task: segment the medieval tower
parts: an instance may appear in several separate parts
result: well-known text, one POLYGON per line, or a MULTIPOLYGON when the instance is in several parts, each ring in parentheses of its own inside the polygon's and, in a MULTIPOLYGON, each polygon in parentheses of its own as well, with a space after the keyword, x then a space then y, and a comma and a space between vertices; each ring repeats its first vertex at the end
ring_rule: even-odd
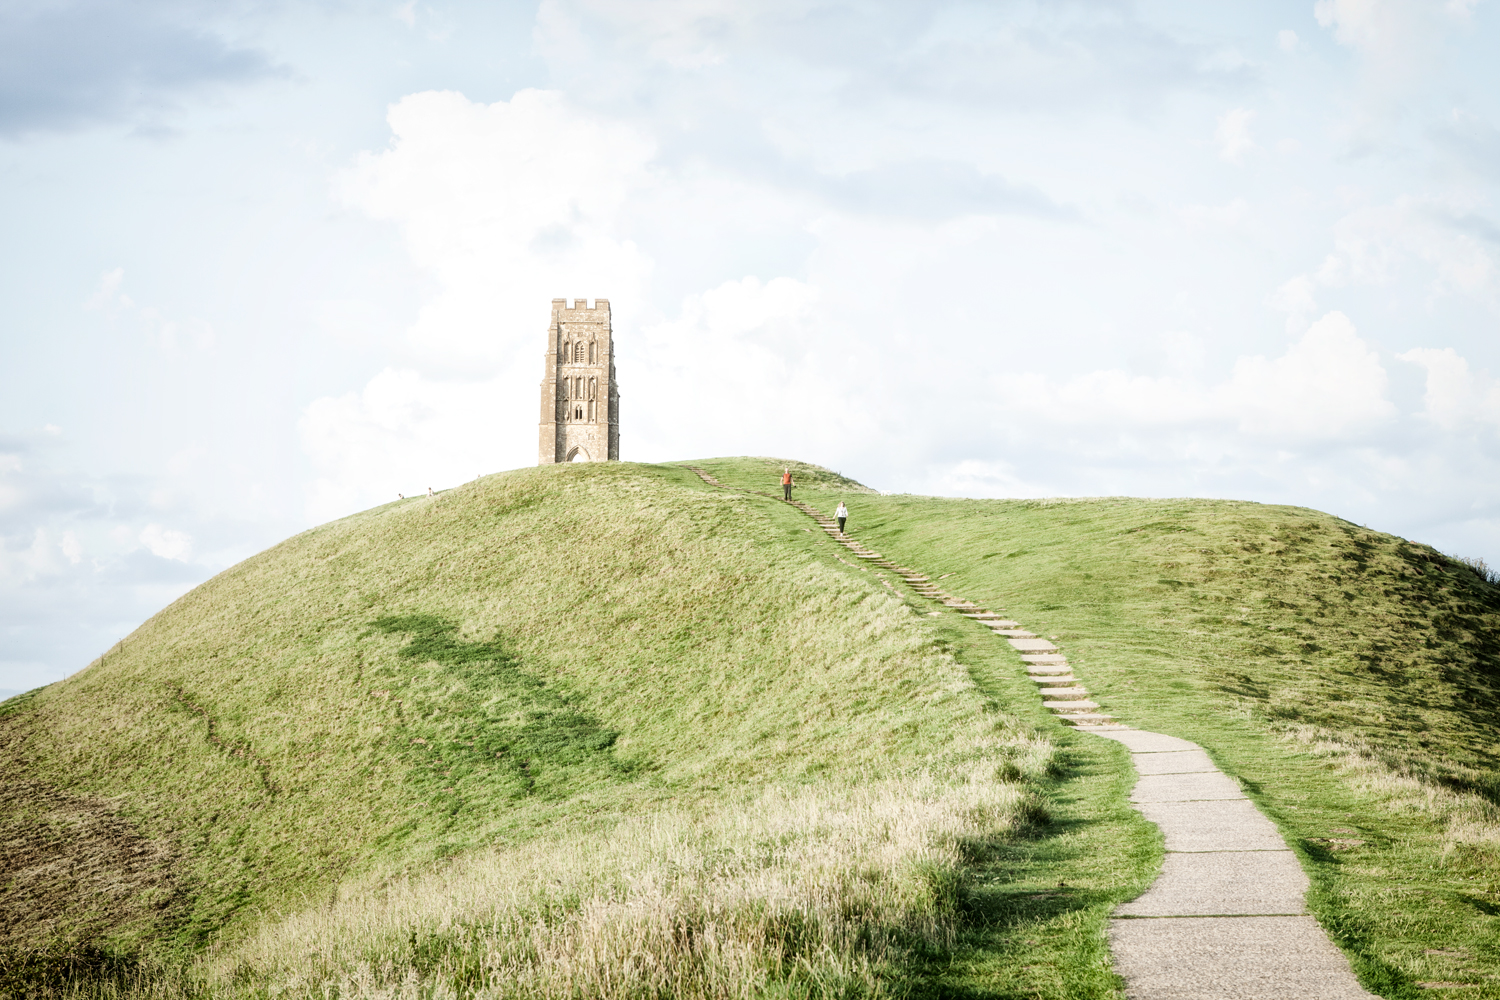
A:
POLYGON ((553 299, 544 377, 541 384, 541 413, 539 443, 539 464, 619 459, 619 399, 615 373, 609 300, 597 298, 590 309, 587 299, 579 298, 569 307, 567 299, 553 299))

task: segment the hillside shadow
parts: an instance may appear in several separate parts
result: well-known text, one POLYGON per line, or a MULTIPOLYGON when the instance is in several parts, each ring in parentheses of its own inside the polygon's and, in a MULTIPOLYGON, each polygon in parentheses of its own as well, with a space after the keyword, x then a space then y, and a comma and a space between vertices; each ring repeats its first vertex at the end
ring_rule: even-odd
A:
POLYGON ((626 773, 631 767, 615 758, 614 747, 618 735, 546 680, 524 669, 522 659, 501 634, 489 641, 461 639, 458 625, 436 615, 411 614, 378 618, 369 625, 380 633, 410 636, 410 641, 397 650, 397 658, 427 669, 414 674, 391 673, 389 693, 397 693, 407 742, 398 751, 411 761, 411 778, 438 791, 463 797, 466 786, 483 785, 514 797, 535 794, 549 786, 555 791, 579 767, 607 773, 626 773))

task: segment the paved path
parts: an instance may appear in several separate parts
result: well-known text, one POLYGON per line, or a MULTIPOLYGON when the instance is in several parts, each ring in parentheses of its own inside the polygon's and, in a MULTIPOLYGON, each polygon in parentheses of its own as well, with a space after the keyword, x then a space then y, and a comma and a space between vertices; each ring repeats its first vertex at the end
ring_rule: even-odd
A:
MULTIPOLYGON (((1176 737, 1136 730, 1102 712, 1057 646, 1002 615, 945 592, 923 573, 893 563, 837 530, 837 523, 806 503, 791 504, 815 519, 830 536, 877 571, 885 570, 901 578, 919 594, 989 627, 1018 652, 1046 707, 1067 724, 1125 745, 1139 776, 1130 801, 1164 833, 1166 853, 1162 873, 1143 896, 1117 907, 1108 930, 1115 965, 1132 1000, 1363 1000, 1374 997, 1360 987, 1346 960, 1303 906, 1308 879, 1274 825, 1246 798, 1237 782, 1218 770, 1202 747, 1176 737)), ((772 493, 725 486, 703 470, 689 467, 710 485, 785 502, 772 493)))

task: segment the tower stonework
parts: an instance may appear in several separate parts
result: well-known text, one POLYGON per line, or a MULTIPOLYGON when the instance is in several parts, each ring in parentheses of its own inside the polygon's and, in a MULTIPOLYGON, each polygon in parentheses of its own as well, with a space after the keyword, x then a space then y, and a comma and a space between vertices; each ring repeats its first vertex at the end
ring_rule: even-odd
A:
POLYGON ((541 411, 538 464, 551 464, 576 461, 619 460, 619 399, 614 362, 610 306, 607 299, 596 299, 590 308, 587 299, 578 298, 570 305, 567 299, 553 299, 544 377, 541 384, 541 411))

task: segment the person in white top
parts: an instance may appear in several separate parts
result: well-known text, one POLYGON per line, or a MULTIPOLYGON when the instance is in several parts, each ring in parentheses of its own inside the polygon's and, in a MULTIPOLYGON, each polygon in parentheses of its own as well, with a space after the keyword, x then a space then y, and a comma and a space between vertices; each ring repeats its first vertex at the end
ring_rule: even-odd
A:
POLYGON ((840 535, 844 535, 844 529, 848 516, 848 510, 843 501, 840 501, 835 513, 836 518, 840 535))

